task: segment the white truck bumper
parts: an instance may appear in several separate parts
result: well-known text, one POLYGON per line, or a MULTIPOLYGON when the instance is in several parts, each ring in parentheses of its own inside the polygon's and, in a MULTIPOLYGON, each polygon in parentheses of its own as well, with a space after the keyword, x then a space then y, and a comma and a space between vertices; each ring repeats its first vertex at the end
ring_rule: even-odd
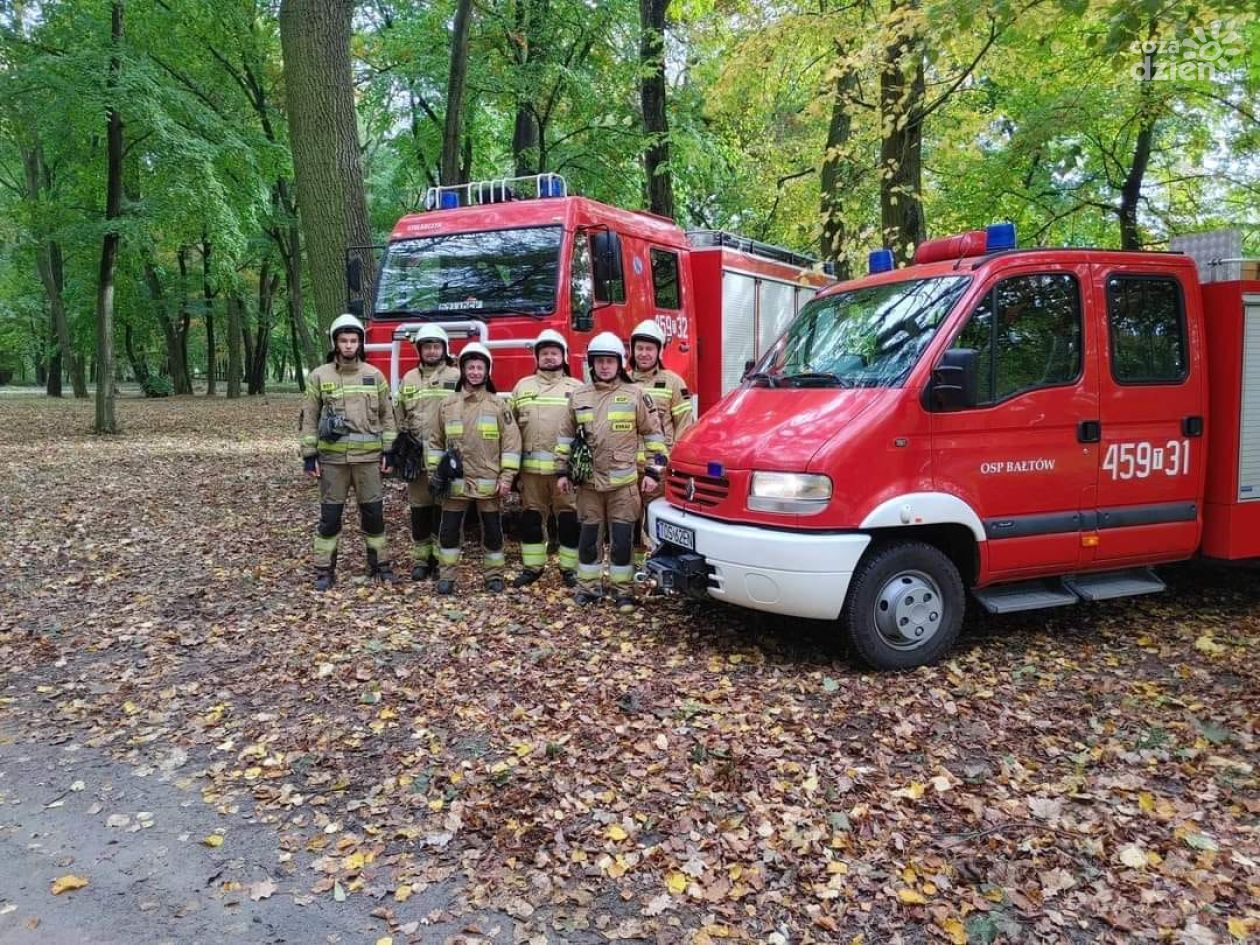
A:
POLYGON ((702 556, 713 571, 708 592, 714 599, 746 608, 785 615, 816 619, 836 619, 840 614, 854 569, 870 541, 869 535, 858 533, 828 534, 824 535, 732 524, 689 514, 660 500, 648 504, 648 532, 659 544, 659 523, 690 531, 694 536, 694 552, 702 556))

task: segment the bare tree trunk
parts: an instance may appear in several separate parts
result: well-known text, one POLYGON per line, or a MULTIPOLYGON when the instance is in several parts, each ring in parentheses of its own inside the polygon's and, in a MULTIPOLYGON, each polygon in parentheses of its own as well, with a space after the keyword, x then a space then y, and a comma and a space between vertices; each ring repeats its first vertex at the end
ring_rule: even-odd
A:
MULTIPOLYGON (((64 263, 60 245, 56 240, 41 238, 35 252, 37 269, 48 302, 60 362, 68 369, 75 397, 87 399, 87 386, 82 361, 75 353, 64 305, 64 263)), ((32 147, 21 149, 26 178, 28 198, 38 207, 44 194, 51 190, 51 174, 43 156, 42 145, 36 142, 32 147)), ((54 396, 60 396, 60 368, 57 373, 57 392, 54 396)))
POLYGON ((206 396, 216 396, 217 352, 214 321, 213 301, 216 293, 210 289, 210 258, 212 250, 211 244, 203 231, 201 250, 202 262, 202 286, 205 305, 205 320, 207 340, 207 387, 206 396))
POLYGON ((640 54, 641 76, 640 93, 644 127, 649 142, 644 157, 649 209, 653 212, 670 218, 674 217, 674 205, 667 112, 664 52, 664 35, 666 15, 670 0, 640 0, 640 54))
POLYGON ((289 321, 291 346, 294 362, 294 369, 295 379, 301 392, 306 392, 303 366, 296 325, 297 320, 294 315, 291 305, 289 311, 289 321))
POLYGON ((133 327, 127 322, 124 326, 124 349, 136 381, 142 385, 148 380, 149 370, 143 352, 137 352, 134 344, 133 327))
MULTIPOLYGON (((350 60, 350 40, 354 0, 281 0, 279 18, 285 69, 286 102, 297 191, 297 204, 306 241, 318 320, 323 325, 329 324, 346 305, 345 252, 349 245, 366 245, 371 242, 359 145, 350 60)), ((368 283, 374 281, 374 273, 368 272, 368 283)))
POLYGON ((182 246, 176 251, 179 270, 179 302, 178 321, 179 329, 177 334, 179 346, 178 356, 186 380, 187 390, 176 389, 175 394, 192 394, 191 372, 188 356, 188 338, 191 321, 191 313, 189 308, 187 263, 188 247, 182 246))
POLYGON ((123 125, 116 101, 122 64, 120 49, 124 33, 123 0, 112 0, 111 39, 112 50, 106 87, 108 95, 107 122, 107 170, 106 217, 107 229, 103 241, 97 287, 97 333, 96 356, 98 371, 94 432, 104 434, 119 433, 115 412, 114 353, 113 325, 114 313, 114 280, 120 233, 114 223, 122 214, 123 125))
MULTIPOLYGON (((303 296, 301 261, 301 242, 299 229, 295 218, 291 218, 290 224, 284 230, 277 226, 271 234, 280 251, 284 268, 284 275, 289 316, 300 346, 301 362, 308 368, 315 368, 322 359, 315 346, 305 315, 303 296)), ((282 179, 277 185, 281 202, 287 201, 287 190, 282 179)))
POLYGON ((245 303, 235 294, 229 294, 226 301, 228 326, 228 355, 226 397, 230 399, 238 399, 241 395, 242 360, 241 355, 243 334, 242 327, 242 310, 245 303))
POLYGON ((259 284, 258 314, 253 349, 253 358, 248 380, 248 392, 252 395, 265 394, 269 342, 271 333, 275 295, 279 288, 280 276, 271 272, 269 261, 265 261, 260 269, 259 284))
POLYGON ((858 73, 846 64, 848 51, 842 43, 836 41, 836 55, 839 72, 835 78, 833 88, 833 105, 821 175, 821 203, 822 227, 820 250, 822 258, 836 263, 836 276, 842 280, 851 277, 847 253, 849 236, 844 218, 845 200, 851 191, 853 163, 846 152, 852 129, 851 98, 857 86, 858 73))
MULTIPOLYGON (((62 394, 62 357, 55 322, 55 318, 50 312, 48 325, 49 333, 49 340, 46 347, 47 355, 47 365, 45 369, 44 381, 46 396, 60 398, 62 394)), ((38 377, 38 369, 43 365, 43 357, 36 361, 38 377)))
POLYGON ((179 324, 173 319, 167 308, 167 299, 160 275, 152 259, 146 256, 144 263, 145 280, 154 304, 154 311, 163 333, 166 353, 166 371, 170 374, 173 392, 178 395, 191 393, 191 383, 188 372, 186 357, 183 353, 186 349, 186 344, 183 340, 179 324))
MULTIPOLYGON (((1117 211, 1121 234, 1121 250, 1138 250, 1143 247, 1137 217, 1138 207, 1145 175, 1149 165, 1156 120, 1156 112, 1151 93, 1155 67, 1155 52, 1144 53, 1144 67, 1139 94, 1138 134, 1135 143, 1133 160, 1121 189, 1121 200, 1117 211)), ((1152 39, 1157 31, 1153 22, 1149 33, 1152 39)))
POLYGON ((465 178, 461 171, 460 152, 470 30, 472 15, 472 0, 457 0, 451 41, 443 140, 440 168, 440 180, 444 186, 463 182, 465 178))
POLYGON ((880 73, 880 105, 883 130, 880 157, 880 188, 881 222, 885 243, 902 262, 909 261, 914 249, 926 237, 922 205, 922 132, 925 85, 922 42, 915 25, 907 23, 907 12, 917 7, 917 0, 892 0, 888 22, 891 34, 885 47, 880 73))

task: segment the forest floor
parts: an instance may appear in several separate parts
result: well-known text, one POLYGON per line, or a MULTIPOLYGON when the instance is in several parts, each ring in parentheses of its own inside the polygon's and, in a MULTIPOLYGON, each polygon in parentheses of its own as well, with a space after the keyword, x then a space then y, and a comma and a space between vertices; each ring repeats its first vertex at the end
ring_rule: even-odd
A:
MULTIPOLYGON (((436 598, 431 584, 368 585, 355 513, 348 509, 338 588, 324 596, 311 591, 309 553, 318 495, 296 458, 297 398, 120 400, 121 436, 91 437, 91 403, 0 398, 0 515, 0 943, 593 943, 1231 942, 1260 937, 1260 574, 1192 563, 1164 570, 1168 594, 1003 619, 972 616, 952 659, 901 676, 864 673, 833 642, 830 628, 653 598, 632 615, 575 608, 554 573, 527 590, 436 598)), ((406 500, 392 484, 386 499, 393 551, 406 558, 406 500)), ((480 587, 472 547, 462 587, 480 587)))

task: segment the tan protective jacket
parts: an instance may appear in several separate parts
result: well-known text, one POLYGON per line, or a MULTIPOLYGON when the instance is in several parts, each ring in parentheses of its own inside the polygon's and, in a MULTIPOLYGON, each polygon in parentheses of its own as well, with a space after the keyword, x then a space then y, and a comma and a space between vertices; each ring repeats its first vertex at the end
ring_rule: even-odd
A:
POLYGON ((594 459, 594 475, 591 481, 581 484, 581 488, 604 492, 635 484, 639 478, 638 460, 639 444, 641 440, 649 454, 668 455, 656 412, 642 388, 617 378, 610 382, 597 381, 584 385, 572 394, 570 410, 565 413, 560 429, 555 450, 561 460, 567 463, 578 428, 583 428, 594 459))
POLYGON ((454 390, 460 378, 460 373, 457 367, 443 363, 430 368, 422 365, 407 372, 400 383, 395 410, 399 432, 410 432, 423 446, 427 445, 430 436, 436 425, 441 404, 454 390))
POLYGON ((491 498, 500 482, 506 482, 510 485, 520 468, 521 435, 510 406, 496 395, 482 387, 451 393, 441 404, 437 421, 430 433, 426 453, 426 462, 431 475, 446 450, 452 447, 458 448, 463 463, 465 482, 452 483, 450 495, 454 497, 491 498))
POLYGON ((570 398, 575 391, 583 386, 580 380, 568 376, 560 369, 544 371, 540 369, 533 375, 521 379, 513 390, 511 404, 522 435, 522 471, 529 473, 550 475, 559 471, 555 451, 561 425, 570 407, 570 398))
POLYGON ((396 427, 388 382, 380 370, 359 360, 342 364, 335 360, 316 367, 308 376, 300 423, 300 446, 303 457, 318 455, 322 464, 338 464, 379 461, 382 451, 390 450, 396 437, 396 427), (334 440, 321 440, 318 436, 320 418, 326 406, 344 419, 348 433, 334 440))
POLYGON ((666 444, 671 449, 679 436, 693 421, 691 394, 678 374, 662 367, 658 364, 657 368, 649 372, 633 371, 631 375, 632 380, 643 388, 658 412, 666 444))

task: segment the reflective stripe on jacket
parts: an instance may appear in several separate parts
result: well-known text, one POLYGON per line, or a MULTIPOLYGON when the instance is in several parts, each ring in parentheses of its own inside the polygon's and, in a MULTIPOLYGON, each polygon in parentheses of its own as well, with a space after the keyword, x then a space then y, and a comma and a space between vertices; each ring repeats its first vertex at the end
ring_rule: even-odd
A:
POLYGON ((447 449, 457 446, 462 460, 465 479, 463 483, 452 483, 451 492, 452 496, 485 497, 493 495, 499 483, 511 483, 521 464, 521 436, 510 406, 497 396, 480 388, 451 393, 441 404, 437 421, 429 436, 426 460, 430 473, 435 469, 447 449))
POLYGON ((521 379, 513 390, 511 404, 522 435, 522 471, 548 475, 558 472, 555 448, 564 416, 569 410, 571 394, 583 386, 582 382, 564 374, 561 369, 551 371, 538 370, 535 374, 521 379))
POLYGON ((399 387, 395 411, 399 432, 409 431, 422 445, 426 445, 436 424, 441 404, 455 389, 460 377, 459 369, 443 362, 433 368, 422 366, 409 370, 404 376, 399 387))
POLYGON ((643 388, 658 413, 662 430, 668 447, 672 448, 678 437, 693 421, 691 395, 682 378, 676 373, 659 366, 650 372, 633 371, 631 375, 632 380, 643 388))
POLYGON ((656 412, 641 387, 616 379, 610 382, 597 381, 581 387, 572 394, 570 410, 566 412, 558 434, 555 450, 560 459, 567 461, 578 429, 583 428, 594 459, 594 477, 580 486, 598 491, 609 491, 637 482, 639 474, 639 445, 641 440, 648 453, 665 455, 667 450, 656 412))
POLYGON ((303 457, 318 455, 322 463, 370 462, 379 460, 381 453, 391 449, 397 433, 388 382, 380 370, 361 361, 340 363, 335 360, 316 367, 308 376, 300 423, 300 446, 303 457), (342 418, 347 434, 335 439, 320 439, 318 430, 325 406, 342 418))

